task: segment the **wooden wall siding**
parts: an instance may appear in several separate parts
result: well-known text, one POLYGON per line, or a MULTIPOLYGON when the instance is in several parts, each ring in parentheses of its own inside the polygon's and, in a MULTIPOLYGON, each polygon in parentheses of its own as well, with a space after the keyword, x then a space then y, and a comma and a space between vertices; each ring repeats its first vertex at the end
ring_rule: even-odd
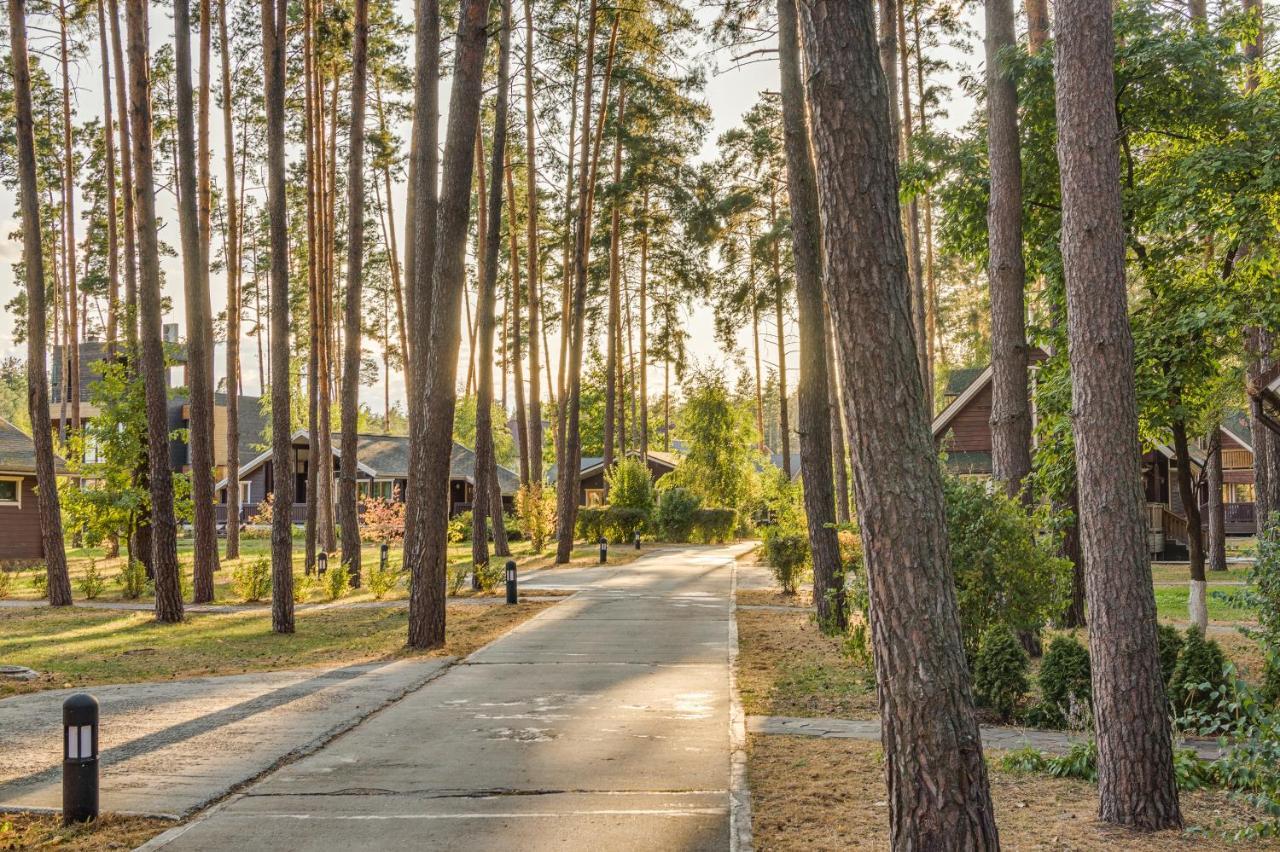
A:
POLYGON ((1235 448, 1229 449, 1224 446, 1222 454, 1224 470, 1240 470, 1247 469, 1251 470, 1253 466, 1253 456, 1248 450, 1241 448, 1235 448))
POLYGON ((962 411, 958 413, 940 439, 940 445, 953 452, 990 452, 992 444, 990 422, 992 403, 991 388, 989 384, 972 398, 962 411))
POLYGON ((0 505, 0 562, 38 560, 43 559, 43 548, 40 528, 38 498, 35 489, 35 477, 27 476, 21 480, 21 506, 0 505))

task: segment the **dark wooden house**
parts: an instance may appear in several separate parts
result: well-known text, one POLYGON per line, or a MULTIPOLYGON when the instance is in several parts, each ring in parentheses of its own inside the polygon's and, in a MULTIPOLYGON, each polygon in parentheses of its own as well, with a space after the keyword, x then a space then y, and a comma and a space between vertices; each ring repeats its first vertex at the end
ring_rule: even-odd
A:
MULTIPOLYGON (((580 483, 580 505, 585 506, 603 505, 605 501, 605 466, 603 457, 584 457, 581 462, 580 483)), ((674 470, 678 462, 678 457, 672 453, 650 450, 646 462, 650 475, 651 481, 655 482, 662 476, 674 470)), ((557 478, 557 468, 553 465, 548 471, 547 476, 549 483, 555 483, 557 478)), ((632 452, 627 455, 632 458, 639 458, 639 452, 632 452)))
MULTIPOLYGON (((32 439, 9 421, 0 418, 0 565, 36 563, 44 559, 35 471, 35 454, 32 439)), ((56 466, 59 472, 65 471, 59 459, 56 466)))

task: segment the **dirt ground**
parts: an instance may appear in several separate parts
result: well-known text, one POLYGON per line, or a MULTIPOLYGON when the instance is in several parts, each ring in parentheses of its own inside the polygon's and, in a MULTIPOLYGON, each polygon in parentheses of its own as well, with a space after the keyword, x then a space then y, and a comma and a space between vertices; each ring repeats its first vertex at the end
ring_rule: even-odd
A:
POLYGON ((60 815, 24 813, 0 814, 0 850, 22 850, 40 848, 54 848, 71 852, 98 852, 102 850, 132 849, 172 826, 169 821, 138 817, 128 817, 106 814, 93 823, 62 827, 60 815))
MULTIPOLYGON (((757 735, 750 737, 748 771, 751 791, 754 843, 756 850, 839 850, 888 848, 888 811, 883 772, 883 757, 879 744, 857 740, 757 735)), ((1132 850, 1136 852, 1239 850, 1247 844, 1230 842, 1223 836, 1252 822, 1250 811, 1221 792, 1183 792, 1181 799, 1186 831, 1144 835, 1098 822, 1096 785, 1079 781, 1007 772, 999 768, 999 754, 988 754, 991 785, 1002 846, 1006 850, 1132 850)), ((1248 841, 1248 849, 1280 849, 1280 841, 1248 841)))

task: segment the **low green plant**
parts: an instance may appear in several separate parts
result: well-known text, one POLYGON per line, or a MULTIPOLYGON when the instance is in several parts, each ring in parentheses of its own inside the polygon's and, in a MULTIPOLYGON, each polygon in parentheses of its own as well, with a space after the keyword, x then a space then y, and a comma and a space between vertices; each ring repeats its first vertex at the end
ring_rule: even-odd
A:
POLYGON ((242 561, 232 572, 232 587, 236 595, 244 602, 258 602, 268 597, 271 592, 271 573, 269 559, 264 556, 251 561, 242 561))
POLYGON ((606 537, 607 507, 601 506, 592 506, 588 507, 579 507, 575 530, 577 538, 593 543, 602 537, 606 537))
POLYGON ((803 531, 785 528, 781 525, 773 525, 765 528, 764 541, 764 551, 765 557, 783 593, 789 595, 795 594, 799 583, 806 573, 810 556, 809 538, 803 531))
POLYGON ((1264 662, 1262 698, 1274 705, 1280 705, 1280 513, 1273 513, 1258 540, 1255 558, 1249 577, 1251 586, 1247 593, 1257 613, 1258 626, 1245 631, 1262 644, 1264 662))
POLYGON ((473 521, 473 512, 465 511, 449 519, 447 530, 447 539, 449 543, 463 543, 471 540, 473 521))
POLYGON ((1029 663, 1026 653, 1010 631, 1001 627, 992 627, 982 638, 973 665, 973 685, 975 696, 980 704, 996 712, 1003 722, 1011 719, 1018 705, 1029 689, 1027 674, 1029 663))
POLYGON ((96 599, 106 587, 106 580, 98 569, 96 561, 91 559, 82 574, 76 581, 76 585, 85 598, 91 600, 96 599))
POLYGON ((135 559, 126 561, 118 576, 117 581, 121 587, 123 596, 128 599, 138 600, 147 590, 147 580, 145 567, 141 562, 135 559))
POLYGON ((476 565, 474 571, 477 586, 481 591, 488 592, 493 591, 504 579, 504 567, 496 560, 492 560, 487 563, 476 565))
POLYGON ((448 594, 451 596, 458 596, 466 585, 470 572, 470 566, 464 562, 450 564, 448 571, 448 594))
POLYGON ((708 544, 729 542, 733 538, 737 522, 737 511, 731 508, 700 508, 693 513, 693 539, 700 543, 708 544))
POLYGON ((1087 714, 1091 703, 1091 667, 1087 650, 1076 640, 1068 636, 1057 636, 1051 641, 1042 661, 1038 676, 1041 699, 1027 714, 1025 721, 1032 726, 1050 728, 1079 727, 1070 723, 1087 714))
MULTIPOLYGON (((618 461, 605 473, 610 506, 614 508, 627 510, 625 517, 633 520, 637 526, 649 523, 655 507, 655 496, 652 482, 647 464, 639 459, 627 457, 618 461)), ((628 538, 636 530, 625 530, 628 538)))
POLYGON ((1214 640, 1206 639, 1193 627, 1186 631, 1184 641, 1169 684, 1170 701, 1177 716, 1213 713, 1225 702, 1230 700, 1231 683, 1229 675, 1225 674, 1226 658, 1219 645, 1214 640))
POLYGON ((1097 781, 1097 745, 1093 739, 1086 742, 1074 743, 1064 755, 1048 755, 1032 747, 1028 747, 1009 752, 1002 758, 1001 767, 1008 771, 1026 773, 1041 773, 1063 778, 1071 778, 1093 782, 1097 781))
POLYGON ((366 580, 366 585, 376 601, 384 598, 386 594, 395 588, 398 578, 396 573, 389 568, 384 570, 380 567, 374 567, 369 570, 366 580))
POLYGON ((328 569, 323 578, 324 588, 329 600, 336 600, 346 594, 350 589, 350 574, 346 563, 339 562, 328 569))
POLYGON ((516 515, 520 532, 529 540, 533 554, 542 554, 555 526, 555 489, 545 488, 539 483, 532 482, 521 487, 517 493, 515 501, 516 515))
POLYGON ((1170 685, 1177 662, 1184 643, 1182 635, 1176 628, 1166 624, 1160 624, 1157 629, 1158 635, 1158 650, 1162 677, 1167 692, 1170 685))
POLYGON ((0 568, 0 599, 8 598, 11 593, 13 584, 12 575, 7 569, 0 568))
POLYGON ((308 601, 313 591, 317 585, 317 581, 314 576, 305 574, 294 574, 293 579, 293 587, 292 596, 294 603, 304 603, 308 601))
POLYGON ((31 582, 33 588, 40 597, 47 597, 48 593, 47 589, 48 581, 47 569, 43 568, 38 568, 33 571, 31 582))
POLYGON ((650 512, 637 508, 615 505, 611 505, 606 512, 607 528, 611 538, 616 542, 629 542, 633 540, 635 535, 650 524, 650 512))
POLYGON ((669 487, 660 491, 654 518, 658 534, 663 540, 673 542, 685 542, 689 541, 693 531, 695 515, 701 504, 700 499, 687 488, 679 487, 669 487))

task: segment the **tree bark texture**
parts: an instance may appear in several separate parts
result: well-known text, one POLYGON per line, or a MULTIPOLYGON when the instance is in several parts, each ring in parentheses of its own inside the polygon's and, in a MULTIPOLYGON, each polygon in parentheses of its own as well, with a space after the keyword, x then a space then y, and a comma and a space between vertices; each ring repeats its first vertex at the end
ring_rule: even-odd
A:
POLYGON ((103 0, 97 0, 99 42, 104 103, 103 112, 103 144, 107 210, 111 212, 107 217, 107 268, 108 282, 106 332, 107 349, 111 355, 115 355, 118 336, 119 310, 119 240, 118 229, 115 144, 113 129, 111 63, 108 43, 106 13, 103 0))
POLYGON ((851 435, 857 502, 867 566, 872 634, 885 750, 892 848, 901 850, 942 848, 995 849, 998 839, 963 650, 947 541, 941 483, 912 332, 911 294, 901 225, 891 97, 876 56, 872 4, 866 0, 805 0, 801 7, 810 75, 807 80, 821 209, 827 292, 834 320, 851 435))
POLYGON ((987 214, 989 259, 988 270, 991 310, 992 390, 991 428, 993 480, 1003 483, 1006 493, 1016 496, 1031 468, 1032 429, 1028 384, 1028 348, 1026 339, 1024 294, 1026 274, 1022 248, 1022 173, 1017 113, 1018 105, 1016 86, 1007 66, 1005 54, 1015 46, 1013 0, 986 0, 986 72, 990 190, 987 214))
POLYGON ((1072 423, 1076 449, 1082 554, 1085 572, 1093 694, 1097 734, 1100 817, 1106 821, 1148 830, 1180 827, 1181 817, 1172 765, 1171 738, 1157 649, 1155 604, 1145 538, 1146 524, 1140 483, 1133 345, 1127 312, 1124 241, 1114 93, 1112 5, 1110 0, 1059 0, 1055 87, 1063 213, 1062 252, 1067 298, 1068 345, 1072 383, 1072 423))
POLYGON ((543 479, 543 422, 540 374, 541 296, 539 278, 538 212, 534 101, 534 45, 533 0, 524 0, 525 42, 525 115, 527 231, 526 235, 529 344, 529 391, 526 432, 529 449, 529 480, 540 491, 543 479))
POLYGON ((183 611, 176 547, 176 525, 169 448, 168 406, 162 333, 161 282, 153 168, 152 123, 148 10, 145 0, 127 0, 128 49, 130 64, 131 112, 140 276, 139 295, 141 359, 140 374, 145 384, 148 452, 148 483, 151 503, 149 521, 155 589, 155 613, 158 621, 169 623, 182 621, 183 611))
POLYGON ((9 4, 10 48, 13 76, 23 248, 23 259, 27 300, 27 400, 33 435, 41 533, 47 581, 47 596, 52 606, 72 605, 72 594, 65 555, 52 435, 49 427, 49 392, 46 371, 46 294, 32 99, 26 27, 26 0, 12 0, 9 4))
POLYGON ((1226 571, 1225 510, 1223 500, 1222 433, 1220 427, 1216 423, 1207 439, 1206 464, 1206 475, 1208 491, 1207 509, 1208 513, 1206 546, 1208 569, 1212 571, 1226 571))
POLYGON ((227 513, 225 556, 228 560, 239 558, 239 528, 240 506, 239 481, 239 423, 242 241, 236 195, 235 143, 232 120, 231 64, 227 20, 227 0, 218 0, 218 23, 222 69, 221 86, 223 106, 224 164, 226 178, 227 306, 226 390, 227 396, 226 477, 227 513))
POLYGON ((814 577, 814 601, 819 624, 828 630, 842 634, 846 627, 844 572, 836 529, 831 440, 832 435, 821 254, 821 242, 816 178, 809 142, 802 76, 799 29, 795 0, 778 0, 777 11, 784 140, 800 344, 800 373, 798 389, 798 432, 803 490, 814 577))
POLYGON ((1205 560, 1202 522, 1198 498, 1192 476, 1190 451, 1185 420, 1175 420, 1172 427, 1178 469, 1177 486, 1187 520, 1190 579, 1189 610, 1191 624, 1203 634, 1207 627, 1205 560))
POLYGON ((110 20, 113 60, 118 73, 115 91, 119 140, 122 205, 122 220, 125 280, 125 293, 124 314, 126 324, 125 337, 131 364, 136 362, 137 332, 137 262, 135 236, 135 209, 131 138, 128 105, 129 84, 120 29, 117 0, 108 0, 107 8, 110 20))
POLYGON ((1050 34, 1050 21, 1048 0, 1024 0, 1024 7, 1028 25, 1028 52, 1034 56, 1043 47, 1050 34))

